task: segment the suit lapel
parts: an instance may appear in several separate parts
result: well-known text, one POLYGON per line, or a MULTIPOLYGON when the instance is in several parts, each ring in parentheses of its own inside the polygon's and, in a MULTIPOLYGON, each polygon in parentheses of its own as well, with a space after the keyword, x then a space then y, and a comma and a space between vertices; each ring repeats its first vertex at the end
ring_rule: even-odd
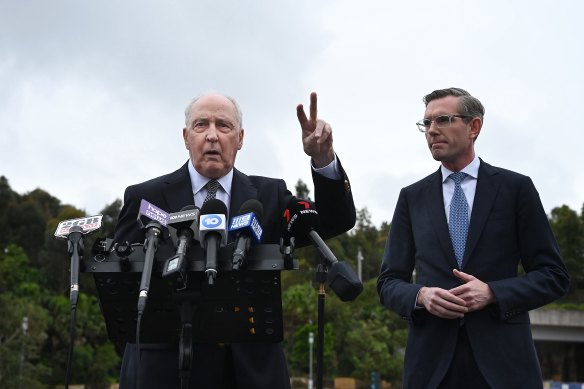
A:
POLYGON ((236 215, 238 214, 242 204, 247 200, 252 199, 257 199, 258 197, 257 188, 253 185, 248 176, 242 173, 236 169, 234 169, 231 192, 230 209, 230 215, 236 215))
POLYGON ((165 185, 162 189, 162 195, 166 202, 166 206, 165 210, 169 212, 176 212, 188 205, 194 205, 194 196, 192 190, 192 186, 188 169, 188 160, 181 168, 168 175, 165 181, 165 185))
POLYGON ((444 209, 444 205, 442 183, 442 176, 441 171, 439 168, 436 173, 428 177, 428 189, 426 193, 426 202, 428 205, 429 220, 430 220, 437 235, 446 258, 451 268, 457 268, 457 264, 449 233, 447 221, 444 209))
POLYGON ((471 257, 490 213, 499 190, 499 183, 493 178, 497 173, 496 169, 481 160, 479 170, 475 195, 470 221, 469 229, 463 262, 463 267, 466 267, 468 261, 471 257))
MULTIPOLYGON (((180 169, 168 175, 165 181, 165 185, 162 189, 162 194, 166 204, 163 205, 168 212, 176 212, 186 205, 194 205, 194 195, 192 192, 192 186, 188 169, 188 165, 184 164, 180 169)), ((231 191, 230 210, 230 214, 236 215, 244 202, 249 199, 258 199, 257 189, 246 175, 234 168, 234 172, 231 191)))

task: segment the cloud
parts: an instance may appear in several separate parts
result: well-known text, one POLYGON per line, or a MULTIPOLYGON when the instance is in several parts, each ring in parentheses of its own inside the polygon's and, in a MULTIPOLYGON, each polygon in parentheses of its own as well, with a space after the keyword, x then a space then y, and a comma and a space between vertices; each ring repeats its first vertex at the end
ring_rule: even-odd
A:
POLYGON ((583 132, 577 127, 584 61, 579 40, 584 31, 579 19, 584 7, 577 0, 555 4, 545 1, 422 1, 396 3, 377 1, 272 2, 223 0, 211 2, 176 1, 163 4, 154 1, 42 2, 26 1, 3 2, 0 23, 0 174, 7 176, 14 189, 23 193, 39 186, 64 201, 94 213, 123 194, 124 187, 177 169, 188 158, 181 137, 184 108, 191 98, 210 89, 236 96, 244 111, 245 142, 236 165, 245 173, 284 178, 292 189, 298 178, 311 182, 307 155, 303 154, 295 111, 296 103, 308 104, 308 94, 315 89, 319 94, 319 114, 332 124, 335 148, 350 177, 357 206, 369 208, 375 224, 390 220, 400 188, 416 181, 438 168, 414 124, 423 114, 422 96, 436 88, 462 86, 484 102, 488 114, 476 150, 487 162, 532 176, 547 211, 563 204, 580 210, 584 185, 581 177, 583 132))

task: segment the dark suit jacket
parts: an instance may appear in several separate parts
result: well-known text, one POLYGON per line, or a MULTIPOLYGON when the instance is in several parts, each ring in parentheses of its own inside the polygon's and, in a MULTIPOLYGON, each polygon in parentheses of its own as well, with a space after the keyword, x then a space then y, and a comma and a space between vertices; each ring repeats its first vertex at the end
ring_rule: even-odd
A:
MULTIPOLYGON (((232 381, 236 382, 238 388, 289 388, 290 384, 285 358, 280 344, 234 344, 229 347, 196 345, 190 388, 212 388, 235 387, 232 381)), ((117 242, 144 243, 144 232, 139 229, 136 220, 141 199, 145 199, 151 203, 168 212, 176 212, 186 205, 195 205, 188 168, 186 164, 175 172, 126 188, 124 202, 113 239, 117 242)), ((283 211, 292 197, 283 180, 256 176, 248 176, 235 169, 233 177, 230 210, 232 214, 240 209, 241 204, 249 199, 257 199, 263 204, 263 230, 262 243, 278 243, 283 234, 282 221, 283 211)), ((324 239, 343 233, 355 225, 356 214, 349 183, 342 166, 343 180, 331 180, 313 172, 316 206, 321 218, 321 233, 324 239)), ((179 388, 177 348, 163 350, 145 345, 140 362, 140 388, 179 388)), ((122 389, 135 388, 134 375, 136 360, 135 345, 128 344, 124 355, 120 380, 122 389)))
MULTIPOLYGON (((530 178, 507 170, 495 167, 481 161, 462 270, 489 284, 498 301, 482 310, 466 314, 464 322, 475 358, 484 377, 493 388, 542 388, 541 374, 531 334, 528 311, 542 306, 564 295, 569 285, 569 277, 537 192, 530 178), (518 264, 523 266, 525 274, 518 275, 518 264)), ((414 309, 418 291, 423 286, 451 289, 461 283, 451 272, 457 265, 449 234, 442 193, 442 178, 440 170, 401 190, 387 241, 378 283, 378 290, 382 304, 399 314, 410 323, 404 368, 404 388, 435 388, 442 380, 449 367, 456 345, 460 321, 443 319, 430 314, 424 309, 414 309), (416 270, 416 280, 412 283, 412 272, 416 270)))

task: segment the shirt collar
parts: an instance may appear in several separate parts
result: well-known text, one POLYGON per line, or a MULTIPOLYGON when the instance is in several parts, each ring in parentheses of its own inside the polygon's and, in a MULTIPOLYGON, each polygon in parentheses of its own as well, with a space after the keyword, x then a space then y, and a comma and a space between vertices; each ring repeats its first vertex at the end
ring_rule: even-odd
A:
MULTIPOLYGON (((461 171, 476 179, 478 178, 478 172, 480 164, 480 160, 478 156, 475 155, 474 159, 464 168, 461 171)), ((442 180, 443 184, 449 176, 454 172, 441 165, 442 180)))
MULTIPOLYGON (((210 180, 210 178, 204 176, 197 172, 193 165, 189 159, 188 165, 188 169, 192 185, 193 195, 199 192, 210 180)), ((230 197, 233 176, 233 168, 227 174, 217 180, 220 184, 222 188, 227 194, 230 197)))

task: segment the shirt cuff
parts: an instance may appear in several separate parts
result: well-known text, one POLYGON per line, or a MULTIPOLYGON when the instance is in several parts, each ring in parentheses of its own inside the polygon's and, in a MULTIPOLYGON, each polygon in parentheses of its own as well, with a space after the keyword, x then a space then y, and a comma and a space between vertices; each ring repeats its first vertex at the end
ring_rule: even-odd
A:
POLYGON ((312 170, 321 175, 327 178, 334 180, 341 180, 342 178, 338 164, 336 155, 335 153, 333 161, 327 165, 321 168, 316 168, 311 159, 311 164, 312 170))

